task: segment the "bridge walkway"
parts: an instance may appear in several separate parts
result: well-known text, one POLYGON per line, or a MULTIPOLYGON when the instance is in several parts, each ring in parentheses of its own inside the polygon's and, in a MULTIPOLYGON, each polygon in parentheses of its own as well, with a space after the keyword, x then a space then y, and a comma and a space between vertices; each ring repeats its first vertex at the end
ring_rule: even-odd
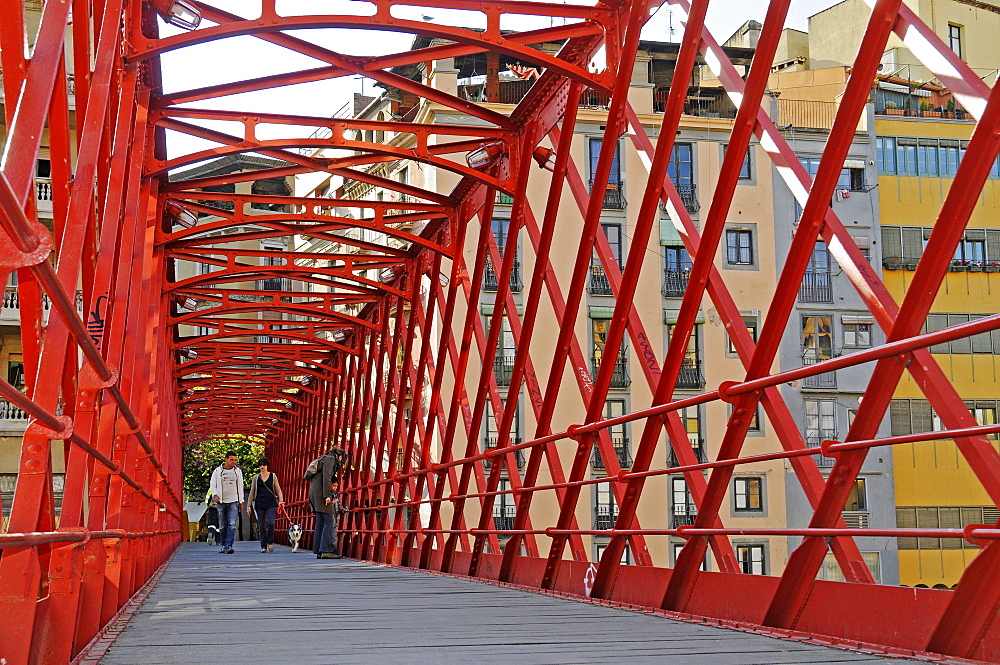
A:
POLYGON ((254 543, 243 542, 235 555, 223 555, 204 543, 182 544, 149 594, 127 622, 111 631, 116 635, 82 662, 100 662, 106 665, 218 663, 316 664, 515 663, 525 664, 654 663, 676 665, 738 665, 790 663, 901 663, 906 661, 672 620, 604 606, 443 576, 349 560, 316 560, 310 552, 291 554, 290 548, 277 546, 274 554, 260 554, 254 543))

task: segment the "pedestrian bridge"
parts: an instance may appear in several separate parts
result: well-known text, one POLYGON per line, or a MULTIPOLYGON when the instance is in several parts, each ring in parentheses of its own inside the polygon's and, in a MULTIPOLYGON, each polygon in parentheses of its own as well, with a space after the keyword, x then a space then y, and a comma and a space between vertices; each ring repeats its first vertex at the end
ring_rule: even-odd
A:
MULTIPOLYGON (((0 664, 19 665, 103 658, 108 663, 251 661, 296 662, 843 662, 894 657, 1000 662, 1000 209, 1000 94, 971 60, 973 24, 929 26, 901 0, 845 3, 859 53, 798 101, 774 77, 809 58, 781 59, 791 0, 774 0, 730 40, 713 21, 734 14, 735 0, 412 0, 5 0, 0 5, 0 281, 7 285, 0 339, 0 664), (181 539, 189 530, 184 503, 204 496, 203 478, 227 447, 239 445, 248 477, 263 450, 284 489, 290 519, 313 529, 304 469, 332 446, 344 450, 341 561, 245 549, 230 557, 181 539), (906 80, 883 66, 883 53, 907 48, 906 80)), ((992 44, 1000 28, 992 3, 961 0, 959 5, 992 44)))
POLYGON ((262 657, 274 662, 310 664, 447 664, 520 662, 529 665, 607 663, 611 662, 731 665, 794 663, 898 663, 910 661, 825 646, 803 637, 779 639, 644 612, 480 582, 354 560, 316 560, 310 552, 292 554, 289 547, 278 547, 273 555, 261 555, 251 543, 237 543, 237 554, 225 557, 203 543, 183 544, 112 629, 81 658, 81 663, 165 665, 204 662, 254 662, 262 657))

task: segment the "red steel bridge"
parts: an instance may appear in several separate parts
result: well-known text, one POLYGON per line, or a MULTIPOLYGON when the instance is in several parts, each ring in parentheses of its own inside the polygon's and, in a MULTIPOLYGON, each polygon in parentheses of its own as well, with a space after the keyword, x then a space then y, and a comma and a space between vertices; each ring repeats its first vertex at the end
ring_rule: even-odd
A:
POLYGON ((18 279, 26 390, 0 379, 1 397, 28 414, 9 521, 0 537, 0 654, 7 663, 67 663, 91 642, 181 543, 183 447, 214 436, 240 434, 262 438, 294 514, 307 517, 305 466, 333 443, 350 453, 341 548, 350 557, 696 616, 777 635, 813 637, 929 658, 1000 661, 1000 527, 860 529, 846 525, 840 514, 867 455, 917 440, 951 440, 995 505, 1000 502, 1000 454, 990 438, 1000 427, 976 421, 928 347, 1000 328, 1000 314, 924 334, 922 329, 1000 148, 1000 103, 993 91, 900 0, 876 0, 813 180, 765 108, 767 81, 791 0, 771 0, 750 66, 740 73, 704 25, 710 0, 667 0, 685 17, 673 77, 684 82, 708 60, 737 108, 713 193, 696 226, 667 170, 689 90, 670 86, 654 142, 640 126, 628 90, 643 25, 663 2, 612 0, 595 4, 518 1, 413 0, 418 12, 475 11, 483 23, 477 29, 403 17, 389 0, 348 3, 330 15, 320 2, 305 13, 265 0, 237 15, 196 0, 3 0, 0 4, 0 53, 6 129, 0 184, 0 266, 18 279), (831 205, 842 168, 889 38, 901 40, 978 122, 904 296, 895 300, 831 205), (750 140, 758 140, 803 206, 755 342, 730 292, 741 273, 719 271, 715 262, 750 140), (886 342, 856 353, 781 372, 772 368, 815 242, 824 241, 867 307, 886 342), (417 113, 379 119, 260 111, 239 94, 356 75, 372 80, 452 120, 424 124, 417 113), (858 536, 961 538, 979 548, 954 590, 914 589, 875 584, 855 542, 858 536), (161 59, 174 52, 234 36, 269 43, 312 65, 249 79, 163 92, 161 59), (807 446, 779 390, 786 383, 857 365, 868 368, 865 396, 845 437, 807 446), (742 464, 783 460, 812 512, 804 526, 757 530, 727 526, 726 491, 742 464), (694 262, 665 354, 647 341, 660 312, 641 311, 635 298, 662 204, 694 262), (595 254, 616 297, 602 352, 614 358, 631 342, 652 399, 610 419, 604 410, 616 363, 589 370, 589 334, 577 324, 595 254), (538 75, 518 103, 507 107, 463 96, 402 72, 441 60, 489 53, 531 65, 538 75), (701 303, 711 303, 727 330, 743 370, 695 395, 674 395, 701 303), (646 161, 629 251, 619 267, 601 230, 601 211, 620 136, 646 161), (878 437, 892 395, 908 373, 941 419, 941 431, 878 437), (666 473, 684 474, 698 513, 689 525, 640 524, 645 489, 666 473), (321 173, 392 194, 390 198, 308 197, 253 192, 251 181, 321 173), (721 401, 731 406, 721 443, 706 462, 695 456, 679 415, 682 408, 721 401), (780 575, 749 575, 738 566, 732 536, 797 537, 780 575), (375 56, 354 56, 309 35, 317 28, 412 34, 413 48, 375 56), (590 491, 589 461, 595 446, 605 461, 618 512, 614 527, 596 532, 577 519, 590 491), (589 195, 573 133, 585 89, 604 98, 603 146, 591 159, 589 195), (259 170, 172 180, 167 176, 211 159, 243 153, 282 162, 259 170), (522 385, 535 424, 521 441, 504 434, 485 452, 478 444, 488 406, 501 433, 509 432, 522 385), (52 228, 39 222, 33 177, 43 145, 51 161, 52 228), (781 446, 765 455, 745 455, 748 426, 760 405, 781 446), (337 250, 289 249, 272 261, 246 243, 294 235, 337 250), (609 431, 626 422, 638 433, 631 468, 621 470, 609 431), (389 179, 376 167, 403 160, 436 175, 420 185, 389 179), (671 568, 653 560, 646 544, 674 535, 685 540, 671 568), (510 289, 519 243, 535 256, 518 304, 510 289), (500 383, 494 361, 505 316, 517 350, 500 383), (489 227, 499 195, 512 206, 506 243, 498 244, 489 227), (496 305, 482 322, 477 298, 489 272, 496 278, 496 305), (815 580, 828 551, 833 553, 845 581, 815 580), (167 152, 167 132, 201 139, 196 149, 167 152), (53 492, 53 458, 64 460, 65 481, 58 511, 53 492), (597 533, 610 539, 598 564, 583 543, 597 533), (676 460, 666 467, 652 453, 667 440, 676 460), (510 522, 495 522, 493 506, 515 505, 510 522), (184 276, 182 262, 208 264, 210 271, 184 276), (822 475, 813 459, 819 453, 836 462, 822 475), (278 290, 252 286, 277 278, 278 290), (635 565, 620 564, 627 546, 635 565))

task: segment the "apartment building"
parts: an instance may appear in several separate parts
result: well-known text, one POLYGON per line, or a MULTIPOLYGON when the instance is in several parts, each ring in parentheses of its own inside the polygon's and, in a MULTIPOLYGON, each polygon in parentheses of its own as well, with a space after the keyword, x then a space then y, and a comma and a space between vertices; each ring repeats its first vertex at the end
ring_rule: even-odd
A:
MULTIPOLYGON (((764 319, 800 211, 761 147, 754 141, 747 155, 716 263, 726 274, 731 293, 754 337, 764 319)), ((800 294, 795 330, 789 329, 773 370, 790 369, 872 344, 872 321, 832 260, 818 248, 800 294)), ((718 83, 696 74, 691 86, 668 170, 686 209, 697 227, 711 199, 736 112, 718 83)), ((604 411, 607 418, 647 407, 653 396, 642 356, 627 338, 617 358, 604 358, 604 344, 616 301, 606 267, 594 254, 575 326, 591 378, 603 361, 616 363, 604 411)), ((661 224, 644 249, 646 258, 634 304, 642 316, 649 345, 662 360, 691 270, 691 260, 665 208, 660 208, 661 224)), ((780 461, 741 465, 730 483, 728 525, 748 528, 805 525, 809 506, 787 464, 780 461)), ((532 84, 514 73, 505 55, 481 54, 401 69, 398 73, 507 114, 532 84)), ((863 370, 853 370, 782 390, 801 429, 791 434, 812 443, 832 430, 844 433, 865 383, 863 370)), ((644 160, 627 134, 618 141, 599 221, 612 261, 623 267, 631 245, 646 173, 644 160)), ((705 298, 688 347, 675 396, 695 395, 745 373, 713 304, 705 298)), ((536 437, 536 413, 522 386, 509 435, 501 438, 495 406, 507 395, 517 346, 515 327, 503 317, 493 364, 498 390, 486 406, 481 432, 461 432, 453 444, 453 456, 463 458, 470 438, 480 450, 495 448, 502 439, 518 442, 536 437)), ((868 124, 859 130, 836 205, 855 224, 859 245, 878 251, 873 134, 868 124)), ((674 44, 643 42, 629 95, 647 134, 654 142, 673 72, 674 44)), ((637 517, 646 528, 672 528, 693 523, 697 510, 683 474, 650 477, 637 517)), ((537 259, 530 233, 511 234, 512 198, 498 194, 491 219, 484 221, 501 257, 510 242, 518 243, 510 281, 511 300, 521 316, 537 259)), ((451 109, 410 98, 404 91, 387 88, 380 97, 355 99, 354 114, 358 118, 458 124, 468 120, 451 109)), ((891 458, 872 461, 845 516, 858 524, 893 525, 891 458)), ((573 159, 586 170, 578 174, 589 189, 607 122, 607 99, 588 89, 581 95, 573 145, 573 159)), ((720 402, 686 409, 681 415, 696 460, 715 459, 729 416, 727 404, 720 402)), ((750 537, 732 541, 739 564, 747 574, 780 574, 793 543, 784 538, 750 537)), ((335 179, 299 183, 299 195, 413 203, 408 193, 335 179)), ((617 458, 607 461, 595 447, 590 457, 590 476, 596 480, 630 467, 642 426, 642 421, 616 426, 609 433, 617 458)), ((575 516, 582 529, 612 529, 618 513, 612 482, 593 484, 583 494, 575 516)), ((453 174, 399 161, 379 164, 378 175, 397 182, 448 193, 457 180, 453 174)), ((497 268, 487 261, 472 313, 460 302, 455 320, 468 316, 486 338, 500 287, 497 268)), ((786 130, 804 162, 814 169, 830 126, 802 121, 786 130)), ((780 450, 780 440, 761 409, 741 453, 751 455, 780 450)), ((573 377, 567 374, 562 390, 568 396, 556 409, 553 430, 581 421, 585 412, 573 377)), ((867 556, 877 580, 896 584, 895 553, 871 544, 867 556)), ((651 538, 646 544, 654 565, 673 566, 683 538, 651 538)), ((550 255, 551 266, 562 284, 570 283, 574 243, 556 243, 550 255)), ((532 340, 554 341, 560 320, 544 301, 532 340)), ((492 513, 498 530, 512 528, 515 511, 512 494, 498 495, 492 513)), ((577 206, 562 206, 556 224, 559 234, 581 228, 586 201, 577 206)), ((549 492, 535 495, 531 513, 542 523, 553 523, 558 506, 549 492)), ((531 178, 526 195, 536 213, 544 209, 548 180, 531 178)), ((670 468, 678 464, 665 436, 660 436, 653 468, 670 468)), ((752 44, 726 47, 735 64, 746 68, 753 54, 752 44)), ((600 558, 609 538, 585 536, 592 560, 600 558)), ((549 359, 532 354, 537 380, 544 386, 549 359)), ((465 256, 472 256, 479 241, 475 221, 465 240, 465 256)), ((563 469, 569 468, 576 446, 572 442, 559 444, 563 469)), ((363 139, 393 145, 410 140, 405 134, 374 136, 363 139)), ((499 490, 516 487, 518 480, 504 465, 499 490)), ((474 361, 464 386, 473 395, 480 377, 474 361)), ((330 208, 330 215, 352 215, 351 208, 330 208)), ((833 564, 822 574, 833 579, 839 570, 833 564)), ((551 481, 544 461, 539 483, 551 481)), ((516 467, 523 469, 527 456, 515 454, 516 467)), ((539 550, 544 554, 546 538, 538 537, 539 550)))

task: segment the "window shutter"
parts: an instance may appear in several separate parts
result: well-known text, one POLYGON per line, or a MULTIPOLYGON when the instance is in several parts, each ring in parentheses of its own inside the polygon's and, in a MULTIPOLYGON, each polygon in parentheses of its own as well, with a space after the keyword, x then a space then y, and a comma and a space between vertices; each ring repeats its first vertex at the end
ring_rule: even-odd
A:
POLYGON ((987 260, 994 262, 1000 262, 1000 230, 994 229, 990 229, 986 231, 987 242, 986 246, 987 260))
MULTIPOLYGON (((989 354, 993 352, 993 346, 990 332, 985 332, 973 336, 971 339, 972 349, 972 353, 980 353, 989 354)), ((973 315, 969 318, 973 320, 984 318, 985 315, 973 315)))
MULTIPOLYGON (((905 529, 909 529, 916 528, 916 508, 908 507, 896 507, 896 524, 898 528, 905 529)), ((917 539, 908 537, 898 537, 898 547, 900 550, 907 549, 917 549, 917 539)))
POLYGON ((909 227, 905 227, 901 229, 902 239, 902 255, 905 260, 917 261, 922 254, 923 248, 923 234, 921 228, 909 227))
POLYGON ((928 432, 933 430, 933 423, 932 410, 927 400, 910 400, 910 409, 912 433, 919 432, 928 432))
MULTIPOLYGON (((972 350, 972 344, 969 336, 951 341, 951 353, 971 354, 972 350)), ((969 314, 948 314, 948 326, 953 326, 969 322, 969 314)))
MULTIPOLYGON (((925 327, 925 332, 933 332, 947 327, 948 323, 948 314, 932 314, 927 315, 925 327)), ((949 353, 949 343, 944 343, 933 346, 930 349, 932 353, 949 353)))
MULTIPOLYGON (((962 529, 962 524, 961 511, 959 507, 939 507, 939 522, 941 528, 956 529, 962 529)), ((961 549, 964 538, 941 538, 941 545, 942 549, 961 549)))
MULTIPOLYGON (((917 521, 917 528, 939 528, 938 507, 916 507, 917 521)), ((939 539, 935 538, 918 538, 918 545, 919 549, 940 549, 940 544, 939 539)))
POLYGON ((882 227, 882 251, 883 259, 902 259, 902 252, 901 229, 898 227, 882 227))
POLYGON ((910 429, 910 412, 908 400, 892 400, 890 403, 890 416, 891 436, 898 436, 912 433, 910 429))

